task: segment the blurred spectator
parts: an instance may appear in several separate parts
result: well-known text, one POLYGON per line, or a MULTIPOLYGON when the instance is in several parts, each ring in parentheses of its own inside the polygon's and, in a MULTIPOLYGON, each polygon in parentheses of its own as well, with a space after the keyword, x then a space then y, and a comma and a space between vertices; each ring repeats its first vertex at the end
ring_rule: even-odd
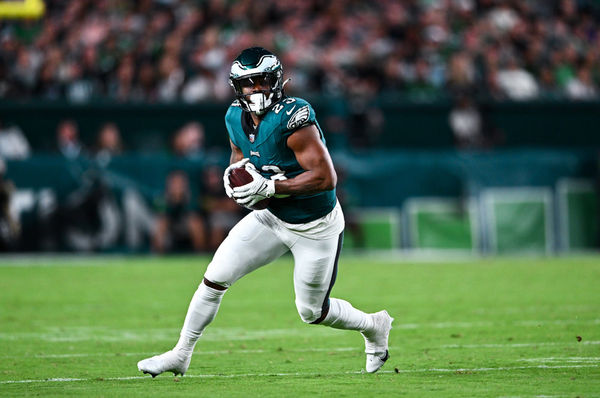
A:
POLYGON ((0 157, 0 252, 10 250, 16 248, 20 234, 20 225, 18 221, 14 219, 10 211, 11 197, 15 190, 14 184, 9 180, 5 179, 6 167, 4 160, 0 157))
POLYGON ((185 74, 180 65, 178 57, 176 55, 168 54, 161 59, 159 70, 160 80, 158 84, 158 99, 163 102, 170 102, 176 100, 179 96, 181 88, 185 79, 185 74))
POLYGON ((517 61, 514 57, 510 57, 506 64, 506 66, 498 71, 496 78, 499 87, 502 91, 509 99, 518 100, 527 100, 534 99, 538 96, 539 92, 537 83, 533 76, 527 71, 519 66, 517 61))
POLYGON ((114 74, 108 78, 107 95, 110 97, 122 101, 131 100, 134 88, 135 68, 134 60, 132 56, 125 56, 118 65, 114 74))
POLYGON ((203 125, 198 122, 189 122, 175 133, 172 144, 174 154, 177 156, 197 160, 202 158, 204 153, 204 144, 205 134, 203 125))
POLYGON ((224 170, 218 166, 214 165, 209 167, 204 171, 203 187, 203 206, 208 222, 209 240, 208 244, 211 251, 216 249, 226 236, 229 231, 241 218, 245 212, 244 208, 238 205, 226 195, 223 186, 223 174, 224 170))
POLYGON ((348 133, 349 142, 352 146, 365 148, 380 144, 379 139, 381 135, 384 122, 384 117, 383 113, 375 104, 374 99, 367 96, 356 96, 350 103, 349 111, 347 116, 350 122, 348 133))
POLYGON ((132 88, 130 93, 122 98, 128 100, 153 102, 158 99, 157 80, 157 72, 151 60, 147 59, 142 62, 139 68, 136 80, 136 84, 132 88))
POLYGON ((79 139, 79 131, 76 122, 72 120, 64 120, 58 125, 57 132, 57 143, 58 151, 64 156, 69 159, 75 159, 83 154, 83 147, 79 139))
POLYGON ((484 140, 482 131, 483 127, 483 123, 481 115, 471 99, 468 96, 464 95, 457 98, 455 105, 452 109, 449 116, 449 122, 454 138, 455 145, 459 148, 478 148, 483 146, 484 140))
POLYGON ((515 26, 519 21, 519 16, 516 10, 512 8, 510 3, 506 1, 501 1, 496 3, 495 1, 496 5, 489 13, 489 17, 491 22, 499 31, 504 32, 508 32, 515 27, 515 26))
POLYGON ((21 91, 27 92, 32 91, 36 83, 38 72, 42 62, 43 56, 32 48, 20 47, 17 53, 17 56, 11 72, 14 81, 21 91))
POLYGON ((114 195, 107 182, 92 168, 83 173, 80 185, 73 191, 69 193, 65 199, 59 202, 53 216, 55 227, 58 231, 54 235, 63 241, 58 243, 76 251, 98 251, 114 245, 119 235, 119 218, 114 195))
POLYGON ((167 175, 164 206, 160 211, 156 224, 152 244, 155 251, 161 253, 169 251, 185 251, 189 250, 200 251, 206 250, 206 227, 192 199, 187 175, 182 171, 175 171, 167 175))
POLYGON ((0 158, 9 159, 24 159, 30 156, 31 151, 29 143, 22 131, 18 126, 3 126, 0 120, 0 158))
POLYGON ((574 100, 588 100, 596 98, 598 94, 598 90, 597 86, 593 81, 591 72, 586 66, 582 66, 578 69, 576 77, 572 78, 566 85, 565 90, 568 97, 574 100))
POLYGON ((560 92, 555 80, 553 72, 550 66, 545 65, 540 68, 539 76, 540 76, 539 82, 540 96, 547 98, 555 98, 560 96, 560 92))
POLYGON ((473 93, 475 89, 476 75, 475 67, 471 58, 465 53, 457 53, 452 56, 448 65, 447 82, 447 89, 452 93, 473 93))
POLYGON ((454 105, 449 115, 449 124, 453 133, 455 148, 462 149, 480 149, 489 148, 494 146, 500 144, 503 138, 500 130, 495 127, 490 121, 487 115, 484 107, 480 106, 467 94, 461 94, 456 97, 454 105))
POLYGON ((109 122, 102 126, 98 134, 96 142, 96 151, 95 155, 97 160, 103 164, 105 164, 109 162, 113 156, 121 154, 123 149, 121 135, 119 130, 116 124, 109 122))
POLYGON ((419 100, 430 100, 439 94, 438 87, 435 86, 432 80, 430 67, 427 61, 420 57, 414 64, 410 66, 410 72, 408 73, 404 90, 412 99, 419 100))
POLYGON ((213 98, 214 94, 213 90, 214 78, 210 71, 203 69, 199 69, 197 74, 192 78, 186 82, 182 89, 182 99, 186 102, 192 103, 207 100, 213 98))
POLYGON ((83 49, 80 60, 68 63, 67 70, 68 81, 65 88, 65 94, 67 99, 73 102, 87 102, 94 98, 101 96, 104 90, 102 83, 100 79, 101 75, 98 69, 98 57, 96 48, 91 46, 83 49))

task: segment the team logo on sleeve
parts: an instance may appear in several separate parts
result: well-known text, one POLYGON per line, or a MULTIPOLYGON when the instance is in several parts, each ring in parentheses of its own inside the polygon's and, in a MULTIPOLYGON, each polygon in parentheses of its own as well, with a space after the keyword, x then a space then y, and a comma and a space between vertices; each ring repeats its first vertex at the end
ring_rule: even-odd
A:
POLYGON ((309 120, 310 114, 309 106, 305 104, 305 106, 300 108, 292 115, 287 124, 287 129, 292 130, 300 126, 301 126, 309 120))

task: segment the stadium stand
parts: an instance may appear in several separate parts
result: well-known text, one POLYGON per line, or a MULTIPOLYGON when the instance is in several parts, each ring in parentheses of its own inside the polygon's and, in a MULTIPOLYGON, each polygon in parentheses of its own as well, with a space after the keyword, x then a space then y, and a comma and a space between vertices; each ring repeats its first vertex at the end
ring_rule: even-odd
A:
POLYGON ((569 0, 552 1, 442 0, 421 0, 364 2, 347 0, 329 2, 268 0, 259 2, 211 0, 207 1, 145 0, 126 2, 111 0, 51 0, 46 2, 46 16, 42 19, 23 22, 0 22, 0 97, 13 99, 36 98, 65 98, 77 103, 99 98, 123 101, 169 102, 179 100, 190 102, 227 99, 231 95, 226 84, 229 62, 243 47, 258 44, 278 52, 294 80, 293 89, 303 93, 369 95, 400 92, 416 100, 464 92, 496 98, 527 99, 564 96, 579 100, 597 97, 600 65, 599 14, 598 2, 569 0))

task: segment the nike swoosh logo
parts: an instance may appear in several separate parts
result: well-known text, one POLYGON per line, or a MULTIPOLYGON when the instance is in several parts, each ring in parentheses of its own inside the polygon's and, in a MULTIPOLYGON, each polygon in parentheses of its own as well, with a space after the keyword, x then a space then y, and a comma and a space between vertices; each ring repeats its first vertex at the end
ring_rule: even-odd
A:
POLYGON ((289 111, 286 111, 286 114, 289 115, 292 113, 296 106, 295 104, 289 111))

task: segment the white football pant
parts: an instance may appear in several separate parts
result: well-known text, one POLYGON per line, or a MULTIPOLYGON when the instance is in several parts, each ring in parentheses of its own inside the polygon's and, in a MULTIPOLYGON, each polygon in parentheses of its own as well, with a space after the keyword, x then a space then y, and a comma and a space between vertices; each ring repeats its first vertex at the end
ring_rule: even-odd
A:
POLYGON ((294 258, 294 286, 297 309, 303 321, 310 323, 318 320, 331 287, 334 281, 337 270, 337 257, 341 248, 341 243, 344 220, 339 203, 332 212, 323 218, 321 223, 311 223, 299 225, 284 223, 266 210, 252 212, 239 222, 231 231, 217 251, 205 274, 206 279, 221 286, 228 287, 245 275, 271 262, 290 250, 294 258))
MULTIPOLYGON (((343 211, 338 203, 332 212, 321 218, 306 224, 286 224, 266 210, 254 211, 241 220, 230 232, 217 250, 204 275, 205 279, 226 289, 245 275, 273 261, 290 250, 294 258, 294 286, 296 307, 302 320, 307 323, 318 323, 336 328, 363 331, 373 327, 371 318, 361 311, 355 309, 347 301, 328 298, 337 273, 337 262, 341 248, 344 225, 343 211)), ((214 318, 225 290, 216 289, 201 283, 190 305, 177 347, 191 354, 196 341, 204 329, 214 318)))

